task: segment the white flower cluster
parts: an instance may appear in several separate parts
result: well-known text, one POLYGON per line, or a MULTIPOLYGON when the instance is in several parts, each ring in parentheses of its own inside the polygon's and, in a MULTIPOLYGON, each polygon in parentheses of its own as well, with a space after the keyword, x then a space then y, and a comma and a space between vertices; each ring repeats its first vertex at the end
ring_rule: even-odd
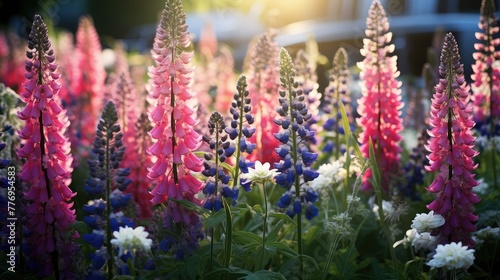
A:
POLYGON ((247 181, 257 182, 261 182, 273 180, 274 177, 280 173, 276 169, 272 169, 270 168, 270 164, 267 162, 263 164, 259 161, 255 161, 254 168, 248 168, 248 173, 242 174, 241 173, 240 178, 245 179, 247 179, 247 181))
MULTIPOLYGON (((382 200, 382 207, 384 214, 386 217, 391 215, 395 210, 393 202, 382 200)), ((378 211, 379 211, 379 207, 378 204, 374 204, 372 210, 374 213, 377 219, 380 219, 378 211)), ((375 201, 371 202, 374 203, 374 202, 375 201)), ((372 198, 374 198, 373 196, 372 198)))
POLYGON ((402 244, 406 247, 411 244, 414 248, 417 251, 421 249, 425 250, 430 251, 434 250, 439 242, 439 236, 433 236, 429 233, 432 229, 437 228, 441 226, 445 223, 445 219, 439 214, 434 214, 434 211, 432 211, 427 214, 423 213, 421 214, 417 214, 413 220, 411 225, 411 229, 406 232, 405 238, 401 240, 394 243, 393 248, 401 244, 402 244))
POLYGON ((500 152, 500 136, 493 136, 493 138, 489 138, 488 136, 481 135, 476 138, 476 142, 478 146, 482 149, 486 151, 490 151, 493 150, 499 152, 500 152))
POLYGON ((500 236, 500 228, 498 227, 493 228, 490 226, 486 227, 477 231, 472 234, 472 237, 478 247, 484 243, 485 241, 492 240, 497 240, 500 236))
POLYGON ((358 158, 351 155, 351 159, 349 168, 349 172, 344 166, 346 161, 346 155, 344 155, 337 160, 330 163, 322 164, 318 169, 319 176, 311 182, 311 188, 316 191, 326 187, 331 187, 335 184, 342 183, 346 176, 351 176, 355 174, 359 174, 361 171, 361 164, 358 158))
POLYGON ((470 249, 466 246, 463 246, 461 242, 457 243, 453 242, 452 243, 444 245, 439 244, 436 249, 436 252, 430 261, 427 262, 427 265, 431 267, 431 269, 440 268, 444 267, 450 270, 453 269, 458 269, 462 268, 467 269, 473 264, 475 258, 474 255, 474 249, 470 249))
POLYGON ((316 191, 321 190, 319 189, 331 187, 335 184, 340 182, 344 179, 348 172, 344 169, 343 164, 344 163, 339 160, 330 163, 322 164, 318 169, 319 176, 311 182, 311 188, 316 191))
POLYGON ((121 256, 129 251, 135 252, 138 251, 148 251, 152 244, 152 240, 147 238, 148 234, 144 227, 140 226, 135 228, 125 227, 120 227, 118 231, 113 232, 114 237, 111 241, 111 243, 119 248, 119 256, 121 256))

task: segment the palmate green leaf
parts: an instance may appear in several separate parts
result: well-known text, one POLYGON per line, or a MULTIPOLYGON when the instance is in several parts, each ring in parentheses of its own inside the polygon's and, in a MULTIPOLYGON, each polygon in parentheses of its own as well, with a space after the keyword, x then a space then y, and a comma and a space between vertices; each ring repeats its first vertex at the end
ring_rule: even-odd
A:
POLYGON ((255 233, 243 231, 238 231, 233 233, 233 239, 236 243, 241 244, 246 247, 249 246, 261 246, 262 242, 262 238, 255 234, 255 233))
POLYGON ((271 212, 267 214, 269 215, 267 216, 271 217, 284 221, 285 221, 294 225, 295 227, 296 225, 296 224, 295 220, 294 220, 287 215, 283 213, 271 212))
POLYGON ((296 251, 291 248, 286 244, 281 242, 271 242, 266 245, 266 247, 270 247, 275 248, 277 252, 281 253, 286 256, 292 258, 298 257, 296 251))
POLYGON ((86 223, 81 221, 77 221, 72 224, 71 225, 70 227, 75 230, 81 235, 89 233, 89 229, 86 223))
POLYGON ((202 214, 205 213, 210 213, 210 211, 192 202, 185 200, 179 200, 171 198, 168 199, 173 201, 177 203, 188 210, 198 213, 202 214))
POLYGON ((226 216, 224 212, 225 211, 218 211, 213 213, 206 219, 206 223, 212 227, 215 227, 221 224, 226 220, 226 216))
POLYGON ((276 223, 266 238, 266 245, 273 242, 277 240, 278 234, 284 223, 283 219, 277 222, 279 223, 276 223))
POLYGON ((193 280, 197 279, 197 277, 202 271, 204 267, 204 263, 202 258, 200 255, 194 254, 193 256, 189 257, 186 261, 184 269, 184 274, 186 274, 189 278, 187 279, 191 279, 193 280))
POLYGON ((249 274, 244 277, 239 278, 237 279, 254 280, 283 280, 287 279, 280 273, 266 270, 260 270, 249 274))

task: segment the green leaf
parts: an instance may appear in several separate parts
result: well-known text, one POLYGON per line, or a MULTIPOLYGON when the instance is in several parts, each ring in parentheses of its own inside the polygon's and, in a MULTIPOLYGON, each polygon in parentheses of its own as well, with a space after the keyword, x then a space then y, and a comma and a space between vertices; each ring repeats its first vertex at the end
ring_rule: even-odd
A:
POLYGON ((285 280, 285 278, 281 273, 264 270, 260 270, 253 273, 247 275, 247 276, 239 278, 237 279, 256 280, 285 280))
POLYGON ((71 228, 77 231, 80 235, 84 234, 89 233, 88 227, 86 223, 81 221, 77 221, 72 224, 71 223, 71 228))
POLYGON ((261 206, 257 204, 258 205, 255 205, 251 208, 257 213, 262 214, 263 212, 262 208, 261 206))
POLYGON ((199 275, 204 266, 203 261, 200 255, 194 254, 193 256, 189 257, 186 261, 186 263, 184 269, 189 277, 189 279, 193 279, 193 280, 197 279, 197 275, 199 275))
POLYGON ((284 223, 284 220, 279 220, 274 226, 271 231, 266 238, 266 244, 272 243, 273 242, 277 240, 279 230, 281 229, 284 223))
POLYGON ((262 243, 262 238, 255 234, 251 232, 242 231, 238 231, 233 233, 233 240, 238 243, 246 246, 249 245, 256 245, 260 246, 262 243))
POLYGON ((168 199, 174 202, 175 202, 188 210, 198 213, 207 213, 210 211, 206 209, 189 201, 185 200, 179 200, 171 198, 168 199))
POLYGON ((136 279, 132 276, 128 275, 118 275, 120 276, 115 276, 111 279, 116 280, 132 280, 136 279))
POLYGON ((293 258, 297 257, 297 254, 295 250, 294 250, 284 243, 280 242, 271 242, 266 246, 276 248, 277 251, 291 258, 293 258))
POLYGON ((268 216, 272 217, 277 219, 286 221, 296 226, 296 224, 295 220, 294 220, 287 215, 283 213, 270 212, 269 214, 268 212, 268 216))
POLYGON ((224 212, 222 211, 218 211, 213 213, 206 219, 206 223, 212 227, 215 227, 222 223, 226 220, 226 216, 224 212))

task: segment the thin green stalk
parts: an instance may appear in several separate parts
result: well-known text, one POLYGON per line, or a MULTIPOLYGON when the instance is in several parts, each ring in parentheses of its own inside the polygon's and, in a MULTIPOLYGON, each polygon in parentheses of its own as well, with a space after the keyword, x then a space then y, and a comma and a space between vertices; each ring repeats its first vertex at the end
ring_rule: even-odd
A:
POLYGON ((323 272, 323 276, 322 279, 326 280, 328 276, 329 268, 331 262, 333 258, 334 253, 339 243, 340 239, 339 234, 335 234, 335 238, 334 238, 333 242, 330 243, 330 246, 326 262, 323 272))
POLYGON ((266 237, 267 221, 268 205, 267 200, 266 183, 264 180, 263 184, 264 204, 263 226, 262 241, 262 254, 260 262, 259 269, 264 269, 264 259, 266 247, 266 237))
POLYGON ((111 241, 112 230, 111 229, 111 221, 110 217, 111 213, 111 203, 110 199, 111 187, 110 164, 109 165, 110 155, 110 144, 111 132, 107 130, 106 136, 105 163, 106 185, 106 195, 105 199, 106 203, 106 218, 107 226, 106 243, 107 251, 109 258, 108 263, 107 261, 108 267, 108 280, 111 280, 113 277, 113 272, 114 262, 111 241))
POLYGON ((213 254, 214 238, 214 229, 215 228, 211 227, 211 231, 210 235, 211 237, 210 246, 210 250, 209 267, 209 272, 213 271, 212 270, 213 262, 213 254))
MULTIPOLYGON (((223 267, 228 268, 230 264, 231 255, 232 247, 232 219, 230 207, 227 201, 224 197, 222 197, 222 201, 224 206, 226 217, 226 227, 225 240, 224 263, 223 267)), ((225 279, 227 279, 229 274, 225 274, 225 279)))
MULTIPOLYGON (((371 168, 373 175, 372 185, 373 185, 377 200, 379 217, 380 219, 380 224, 385 235, 389 245, 389 249, 392 261, 395 267, 398 265, 398 264, 394 249, 392 245, 393 241, 390 234, 390 231, 385 222, 385 216, 383 210, 381 188, 380 184, 381 180, 380 176, 380 172, 374 150, 373 143, 370 138, 369 144, 370 156, 371 168)), ((396 268, 395 271, 399 271, 396 268)))

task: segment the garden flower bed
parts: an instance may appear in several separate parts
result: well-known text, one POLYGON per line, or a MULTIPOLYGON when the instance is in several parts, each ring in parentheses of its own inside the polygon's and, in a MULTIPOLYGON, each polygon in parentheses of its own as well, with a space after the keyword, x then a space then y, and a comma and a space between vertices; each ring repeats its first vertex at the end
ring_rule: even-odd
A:
POLYGON ((300 50, 292 54, 279 46, 272 31, 260 35, 249 48, 247 64, 241 73, 236 73, 230 48, 217 45, 216 37, 204 36, 196 48, 191 41, 181 0, 166 0, 149 54, 128 53, 118 43, 112 51, 115 60, 105 67, 98 33, 89 17, 82 18, 75 36, 62 32, 53 35, 40 15, 35 15, 27 39, 0 34, 0 179, 2 243, 1 279, 460 279, 498 279, 500 275, 500 203, 500 57, 497 20, 493 0, 482 0, 474 46, 474 65, 464 65, 453 33, 442 35, 436 63, 429 62, 424 68, 426 85, 404 99, 389 21, 381 2, 374 0, 368 12, 358 75, 349 66, 349 56, 343 48, 337 49, 327 73, 318 73, 318 47, 312 39, 300 50), (319 90, 318 75, 328 75, 330 84, 323 90, 319 90), (470 66, 473 72, 470 84, 463 71, 470 66), (352 92, 351 83, 360 83, 360 92, 352 92))

